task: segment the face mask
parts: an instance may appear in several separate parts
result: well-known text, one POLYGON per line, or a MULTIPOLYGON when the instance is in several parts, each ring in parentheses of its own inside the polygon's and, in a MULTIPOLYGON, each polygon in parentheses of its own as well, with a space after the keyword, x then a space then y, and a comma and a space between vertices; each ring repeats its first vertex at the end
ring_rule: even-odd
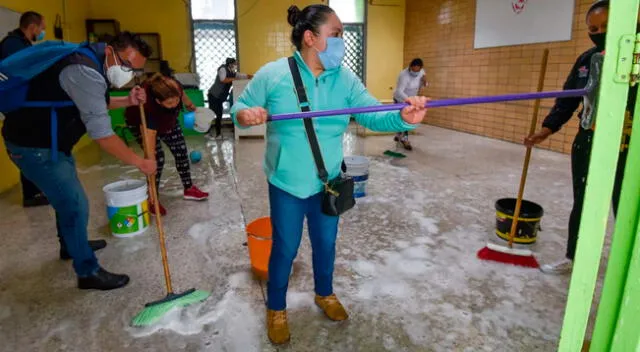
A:
MULTIPOLYGON (((134 71, 125 71, 121 65, 115 64, 107 69, 106 75, 108 80, 114 88, 121 88, 131 81, 134 75, 134 71)), ((117 64, 117 59, 114 51, 113 56, 114 60, 117 64)))
POLYGON ((419 76, 420 72, 418 72, 420 71, 416 72, 409 70, 409 72, 410 76, 414 77, 414 78, 419 76))
POLYGON ((345 53, 345 46, 344 42, 342 38, 333 37, 329 37, 327 40, 327 48, 323 51, 318 51, 318 56, 325 70, 327 70, 339 67, 342 63, 345 53))
POLYGON ((45 35, 45 30, 43 30, 35 37, 35 41, 40 41, 44 39, 45 35))
POLYGON ((595 45, 599 51, 601 51, 605 50, 606 31, 605 33, 603 33, 589 34, 589 36, 592 41, 595 45))

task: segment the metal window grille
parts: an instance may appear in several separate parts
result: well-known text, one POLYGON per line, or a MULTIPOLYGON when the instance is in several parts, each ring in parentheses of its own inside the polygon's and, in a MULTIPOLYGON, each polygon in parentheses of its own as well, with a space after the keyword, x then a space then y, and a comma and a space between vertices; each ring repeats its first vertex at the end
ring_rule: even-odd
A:
POLYGON ((359 24, 344 24, 344 29, 343 36, 345 43, 345 52, 344 65, 351 69, 364 83, 365 79, 365 67, 364 62, 365 58, 364 37, 364 24, 357 23, 359 24))
POLYGON ((194 42, 196 62, 196 70, 200 78, 200 89, 204 90, 206 95, 206 91, 212 86, 215 81, 218 67, 224 63, 227 57, 236 57, 236 38, 234 21, 222 20, 194 20, 194 42))

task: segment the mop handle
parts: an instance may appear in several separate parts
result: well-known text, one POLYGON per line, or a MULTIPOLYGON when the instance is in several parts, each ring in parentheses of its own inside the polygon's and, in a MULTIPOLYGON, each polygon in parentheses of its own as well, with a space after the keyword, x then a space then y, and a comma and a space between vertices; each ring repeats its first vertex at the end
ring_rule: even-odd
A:
MULTIPOLYGON (((431 108, 465 105, 478 104, 525 100, 574 97, 585 96, 590 91, 586 89, 578 89, 555 91, 524 93, 507 94, 503 95, 475 97, 434 100, 429 101, 425 106, 431 108)), ((277 121, 306 118, 345 115, 400 110, 409 105, 406 103, 379 105, 367 107, 361 107, 319 111, 298 112, 273 115, 268 116, 267 121, 277 121)))
MULTIPOLYGON (((508 243, 508 247, 512 248, 515 237, 523 199, 526 180, 532 151, 532 147, 527 147, 522 171, 519 189, 510 230, 508 243)), ((549 49, 545 49, 542 58, 538 83, 537 90, 539 92, 543 90, 546 73, 549 54, 549 49)), ((531 123, 529 130, 529 135, 532 135, 535 131, 537 124, 537 119, 540 106, 540 99, 536 99, 534 105, 531 123)))
MULTIPOLYGON (((156 174, 148 176, 147 177, 148 182, 156 216, 156 225, 159 236, 160 249, 165 279, 166 290, 168 295, 173 294, 172 284, 165 241, 164 227, 163 227, 159 205, 159 194, 156 185, 156 174)), ((139 108, 141 120, 141 128, 144 153, 146 158, 150 158, 153 152, 147 142, 147 137, 148 131, 144 107, 144 103, 140 103, 139 108)))

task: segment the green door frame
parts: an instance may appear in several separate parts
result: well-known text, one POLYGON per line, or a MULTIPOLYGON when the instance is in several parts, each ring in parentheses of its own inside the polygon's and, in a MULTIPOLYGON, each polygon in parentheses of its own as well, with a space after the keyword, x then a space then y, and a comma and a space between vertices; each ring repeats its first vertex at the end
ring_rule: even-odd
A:
MULTIPOLYGON (((629 87, 629 80, 632 69, 639 0, 613 0, 610 5, 605 58, 603 67, 597 111, 597 127, 595 131, 581 224, 580 233, 558 351, 563 352, 577 352, 582 348, 590 313, 610 210, 611 200, 629 87)), ((614 349, 621 351, 636 351, 640 326, 640 263, 638 242, 631 258, 631 250, 637 231, 638 204, 640 200, 638 196, 639 164, 640 132, 637 132, 628 156, 620 211, 613 240, 610 264, 607 271, 603 299, 598 312, 594 341, 590 351, 602 352, 612 350, 621 343, 634 348, 630 349, 614 349), (635 315, 631 315, 631 310, 619 310, 635 301, 635 315), (636 275, 632 285, 625 285, 626 278, 632 274, 636 275), (635 266, 627 273, 630 258, 635 260, 635 266), (628 302, 622 300, 628 298, 628 302)), ((637 118, 634 125, 636 132, 640 125, 637 118)))

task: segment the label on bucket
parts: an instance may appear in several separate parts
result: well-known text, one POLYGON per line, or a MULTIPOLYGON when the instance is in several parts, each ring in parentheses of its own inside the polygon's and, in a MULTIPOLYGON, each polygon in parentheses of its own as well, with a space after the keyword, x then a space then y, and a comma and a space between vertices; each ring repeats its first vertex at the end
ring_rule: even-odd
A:
POLYGON ((366 194, 366 186, 368 178, 368 173, 367 175, 357 176, 353 176, 352 178, 354 181, 354 197, 357 198, 364 197, 366 194))
POLYGON ((107 212, 109 219, 109 224, 111 231, 114 236, 122 236, 133 235, 146 229, 149 225, 148 202, 144 201, 139 205, 133 205, 125 207, 107 207, 107 212))

